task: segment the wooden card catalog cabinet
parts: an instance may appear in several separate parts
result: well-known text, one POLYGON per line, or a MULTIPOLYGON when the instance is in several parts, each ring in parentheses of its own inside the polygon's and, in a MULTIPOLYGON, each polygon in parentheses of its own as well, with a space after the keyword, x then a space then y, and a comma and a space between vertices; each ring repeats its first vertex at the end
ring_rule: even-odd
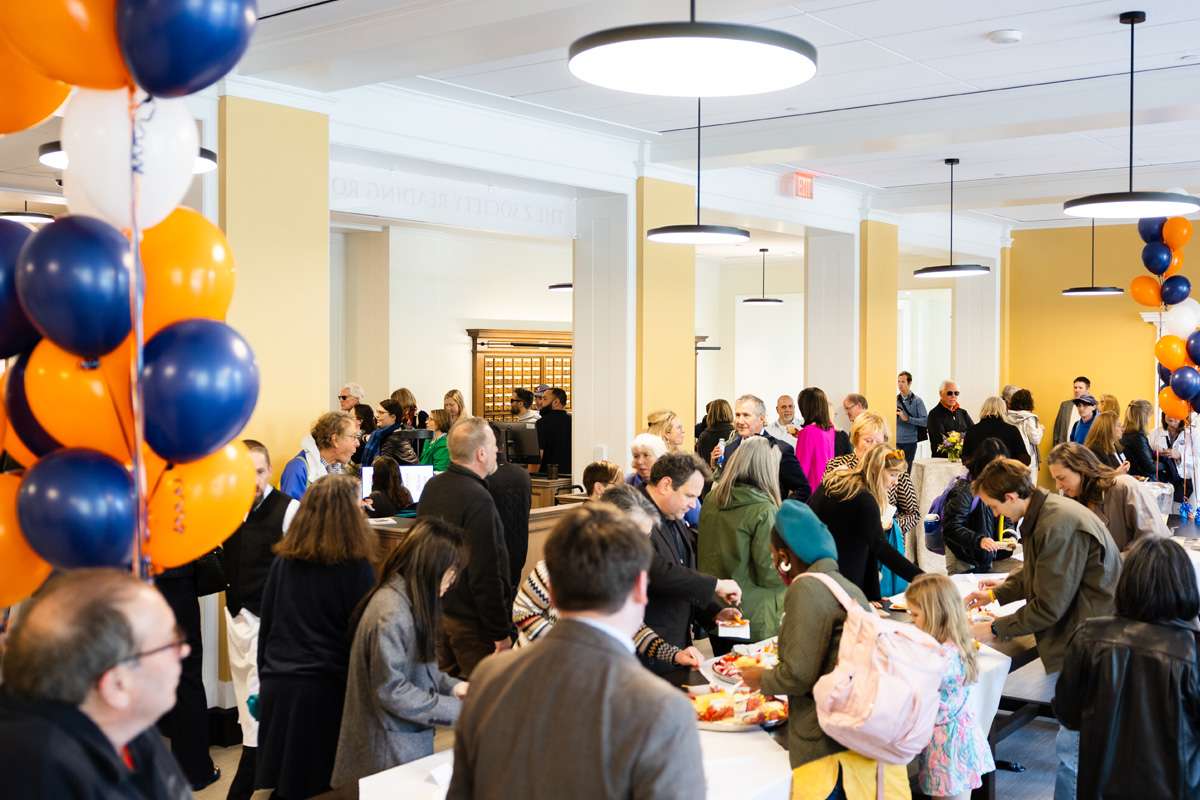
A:
POLYGON ((559 331, 526 331, 487 329, 466 329, 473 342, 473 383, 471 408, 474 414, 493 420, 510 420, 515 418, 511 413, 509 402, 513 388, 525 388, 532 391, 541 383, 561 388, 568 394, 568 411, 573 401, 572 333, 559 331))

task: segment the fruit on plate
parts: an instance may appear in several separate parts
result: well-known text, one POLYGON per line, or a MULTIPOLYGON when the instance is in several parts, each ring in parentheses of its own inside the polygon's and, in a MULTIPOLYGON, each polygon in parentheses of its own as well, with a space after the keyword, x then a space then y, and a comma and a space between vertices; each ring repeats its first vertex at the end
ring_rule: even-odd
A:
POLYGON ((750 655, 744 655, 732 652, 716 660, 712 665, 713 671, 723 677, 735 679, 739 677, 741 668, 749 666, 760 666, 767 667, 774 666, 777 662, 775 655, 762 652, 750 655))
POLYGON ((758 693, 733 693, 717 692, 697 696, 692 699, 697 715, 698 722, 719 723, 734 725, 757 725, 788 718, 788 702, 774 697, 765 697, 758 693))

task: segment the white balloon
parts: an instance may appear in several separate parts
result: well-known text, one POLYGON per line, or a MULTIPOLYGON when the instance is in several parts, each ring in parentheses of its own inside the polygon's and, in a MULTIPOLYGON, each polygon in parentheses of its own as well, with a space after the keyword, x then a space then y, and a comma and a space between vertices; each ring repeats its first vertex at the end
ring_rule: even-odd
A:
POLYGON ((63 171, 63 192, 70 214, 91 216, 104 220, 104 215, 87 196, 86 193, 73 177, 73 173, 69 169, 63 171))
POLYGON ((1190 336, 1200 322, 1200 318, 1193 308, 1180 303, 1171 307, 1164 316, 1164 326, 1168 333, 1179 337, 1185 340, 1190 336))
MULTIPOLYGON (((133 129, 129 111, 129 96, 127 90, 105 91, 79 89, 67 104, 62 129, 62 141, 69 160, 68 173, 96 212, 120 229, 132 228, 131 202, 132 140, 133 129)), ((145 103, 146 95, 140 91, 135 96, 138 137, 138 156, 142 169, 139 175, 137 221, 141 229, 151 228, 168 216, 183 199, 193 180, 192 170, 199 147, 197 129, 184 100, 155 98, 145 103)))
POLYGON ((1185 307, 1191 309, 1197 318, 1197 324, 1200 325, 1200 302, 1193 298, 1189 297, 1171 308, 1176 308, 1185 307))

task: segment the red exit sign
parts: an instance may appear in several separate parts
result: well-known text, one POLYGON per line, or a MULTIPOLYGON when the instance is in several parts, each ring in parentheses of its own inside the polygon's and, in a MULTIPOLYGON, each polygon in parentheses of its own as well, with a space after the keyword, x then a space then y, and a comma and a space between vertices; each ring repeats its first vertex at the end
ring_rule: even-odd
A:
POLYGON ((813 194, 814 176, 806 173, 796 172, 793 177, 793 187, 794 197, 806 199, 813 199, 813 194))

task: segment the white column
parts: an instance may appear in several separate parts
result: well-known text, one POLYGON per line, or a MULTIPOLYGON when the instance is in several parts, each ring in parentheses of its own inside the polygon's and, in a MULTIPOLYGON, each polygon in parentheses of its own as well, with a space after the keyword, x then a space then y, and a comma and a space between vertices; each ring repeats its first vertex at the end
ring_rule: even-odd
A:
POLYGON ((631 237, 634 230, 633 205, 625 195, 580 198, 576 218, 578 235, 574 250, 573 351, 574 379, 572 460, 576 479, 582 474, 583 467, 595 459, 606 459, 626 466, 628 460, 628 446, 634 430, 634 387, 636 319, 635 249, 631 237))
POLYGON ((858 390, 859 316, 858 240, 854 234, 821 233, 810 231, 806 238, 805 255, 805 360, 804 385, 822 388, 836 409, 840 409, 840 399, 846 394, 858 390))
POLYGON ((1001 278, 997 259, 981 259, 977 262, 991 266, 991 271, 986 275, 955 279, 952 328, 953 332, 952 377, 958 384, 961 392, 960 402, 973 419, 977 419, 980 407, 988 396, 999 395, 999 310, 1001 278))

